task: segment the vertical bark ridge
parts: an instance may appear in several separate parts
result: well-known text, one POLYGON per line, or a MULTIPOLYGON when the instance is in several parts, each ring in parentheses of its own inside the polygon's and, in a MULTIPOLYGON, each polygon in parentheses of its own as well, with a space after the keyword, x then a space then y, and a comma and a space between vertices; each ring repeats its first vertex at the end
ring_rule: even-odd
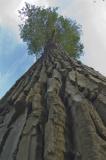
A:
POLYGON ((43 128, 42 116, 44 112, 44 107, 42 103, 42 93, 43 87, 46 82, 46 78, 44 65, 43 67, 42 65, 41 73, 38 80, 30 91, 26 99, 26 101, 30 103, 30 114, 28 116, 25 127, 24 128, 21 139, 18 149, 17 157, 16 159, 18 160, 22 158, 23 159, 33 160, 37 158, 38 160, 42 159, 43 147, 43 128), (43 74, 43 78, 42 76, 43 74))
POLYGON ((65 112, 65 108, 59 96, 59 93, 61 85, 61 77, 57 70, 53 70, 53 74, 52 78, 49 78, 47 84, 47 106, 49 111, 48 116, 48 120, 45 127, 45 146, 44 159, 47 160, 53 160, 51 159, 57 160, 59 159, 64 160, 65 142, 64 132, 65 124, 65 116, 66 116, 65 112))

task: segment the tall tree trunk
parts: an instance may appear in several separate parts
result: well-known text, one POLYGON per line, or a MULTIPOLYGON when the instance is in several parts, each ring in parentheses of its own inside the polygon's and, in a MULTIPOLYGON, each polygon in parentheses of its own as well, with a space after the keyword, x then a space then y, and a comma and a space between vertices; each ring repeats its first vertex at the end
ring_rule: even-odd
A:
POLYGON ((0 101, 0 160, 106 160, 106 78, 96 71, 84 65, 80 62, 69 57, 64 51, 61 46, 53 43, 48 43, 42 56, 16 83, 7 93, 0 101))

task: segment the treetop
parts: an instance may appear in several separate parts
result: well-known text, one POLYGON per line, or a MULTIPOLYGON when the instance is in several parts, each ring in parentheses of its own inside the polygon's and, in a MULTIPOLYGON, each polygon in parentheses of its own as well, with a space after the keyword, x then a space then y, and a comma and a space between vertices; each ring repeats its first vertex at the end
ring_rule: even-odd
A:
POLYGON ((49 7, 47 8, 37 6, 29 4, 30 3, 25 3, 25 5, 19 12, 19 13, 21 20, 22 23, 19 25, 20 29, 20 35, 24 42, 26 42, 28 47, 29 54, 32 54, 39 55, 42 53, 45 46, 48 41, 49 40, 53 41, 57 43, 61 43, 61 44, 66 51, 72 56, 76 58, 79 58, 83 51, 83 46, 81 42, 80 43, 81 26, 76 23, 76 21, 74 21, 69 18, 63 17, 63 16, 58 14, 58 7, 53 8, 49 7))

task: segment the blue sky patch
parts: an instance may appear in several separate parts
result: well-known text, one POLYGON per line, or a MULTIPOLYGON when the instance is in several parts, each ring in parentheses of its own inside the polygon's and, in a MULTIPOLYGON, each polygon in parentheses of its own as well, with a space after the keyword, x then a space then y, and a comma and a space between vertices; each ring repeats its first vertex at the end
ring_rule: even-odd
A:
POLYGON ((18 41, 17 38, 13 32, 12 34, 12 31, 5 28, 0 28, 0 88, 1 92, 0 93, 0 97, 2 97, 5 93, 6 91, 10 89, 10 88, 21 75, 32 65, 34 61, 34 57, 27 54, 27 46, 23 43, 18 41))

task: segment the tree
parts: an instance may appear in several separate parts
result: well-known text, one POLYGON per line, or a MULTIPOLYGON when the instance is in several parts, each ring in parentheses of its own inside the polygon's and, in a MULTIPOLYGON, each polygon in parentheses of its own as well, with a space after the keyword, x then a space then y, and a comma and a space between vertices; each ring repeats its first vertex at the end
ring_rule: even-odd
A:
POLYGON ((96 71, 82 64, 78 61, 67 55, 60 45, 52 42, 46 46, 45 52, 38 60, 16 83, 7 93, 0 101, 0 160, 106 160, 106 78, 96 71))
POLYGON ((80 41, 80 35, 81 31, 80 24, 79 26, 76 22, 62 16, 58 14, 57 10, 59 9, 57 8, 48 8, 36 7, 35 5, 31 5, 27 3, 26 3, 25 7, 22 8, 19 12, 20 16, 22 20, 22 24, 18 25, 20 26, 20 34, 23 41, 27 43, 29 53, 32 54, 38 55, 42 53, 44 48, 46 44, 49 40, 53 40, 58 43, 60 43, 69 54, 74 57, 79 58, 83 50, 83 46, 80 41))

